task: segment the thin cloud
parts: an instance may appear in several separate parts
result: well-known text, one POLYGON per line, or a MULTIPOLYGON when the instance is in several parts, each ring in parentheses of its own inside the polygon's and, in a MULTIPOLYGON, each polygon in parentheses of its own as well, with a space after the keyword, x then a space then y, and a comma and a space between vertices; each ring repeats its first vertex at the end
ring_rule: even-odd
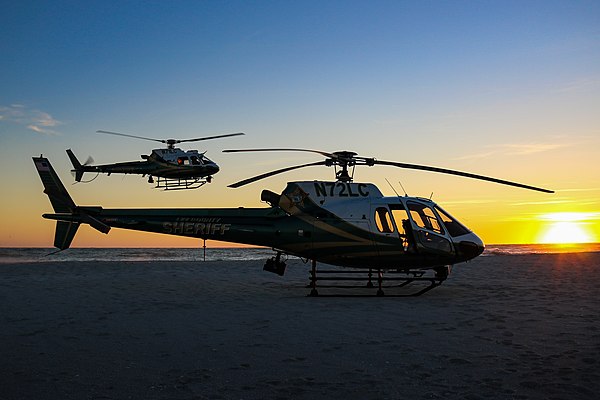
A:
POLYGON ((529 144, 506 144, 501 146, 505 148, 508 154, 513 155, 527 155, 555 150, 569 146, 568 144, 548 143, 531 143, 529 144))
POLYGON ((565 204, 574 203, 578 203, 580 202, 576 200, 560 199, 559 200, 539 201, 531 202, 527 202, 513 203, 509 205, 513 206, 517 206, 534 205, 544 205, 565 204))
POLYGON ((583 192, 596 191, 600 191, 600 188, 572 188, 568 189, 559 189, 556 191, 565 192, 583 192))
POLYGON ((454 158, 454 160, 463 160, 480 159, 484 159, 499 153, 498 151, 489 151, 487 152, 477 153, 454 158))
POLYGON ((21 104, 12 104, 8 106, 0 106, 0 122, 9 122, 23 126, 37 133, 47 135, 57 135, 60 134, 55 129, 63 123, 56 119, 46 112, 34 109, 31 109, 21 104))
POLYGON ((552 151, 571 146, 573 144, 559 143, 519 143, 515 144, 502 144, 485 146, 488 148, 493 147, 493 150, 485 151, 466 155, 459 157, 453 159, 457 160, 482 159, 494 156, 499 156, 506 155, 504 156, 517 155, 517 156, 528 155, 552 151))
POLYGON ((566 83, 565 85, 555 90, 555 92, 559 94, 570 93, 588 92, 596 90, 600 87, 600 79, 595 77, 590 77, 566 83))
POLYGON ((540 215, 538 218, 542 220, 555 221, 593 221, 600 220, 600 212, 557 212, 555 213, 548 213, 540 215))
POLYGON ((463 205, 471 205, 488 204, 496 202, 498 200, 477 199, 471 199, 469 200, 460 200, 448 201, 444 201, 444 205, 450 205, 454 206, 463 205))

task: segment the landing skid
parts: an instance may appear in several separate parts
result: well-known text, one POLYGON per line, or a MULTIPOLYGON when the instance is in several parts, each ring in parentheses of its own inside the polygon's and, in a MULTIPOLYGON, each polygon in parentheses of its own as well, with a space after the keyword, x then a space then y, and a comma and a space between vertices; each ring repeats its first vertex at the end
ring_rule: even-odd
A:
MULTIPOLYGON (((203 186, 207 183, 209 183, 211 179, 205 178, 179 179, 156 177, 156 188, 162 188, 165 190, 177 190, 192 189, 196 189, 203 186)), ((153 180, 149 180, 149 183, 153 183, 153 180)))
POLYGON ((433 276, 425 276, 426 271, 398 271, 390 270, 385 272, 385 277, 381 270, 317 270, 315 261, 313 261, 309 279, 310 283, 306 287, 311 289, 309 296, 331 297, 382 296, 386 295, 383 289, 391 289, 404 288, 414 283, 424 283, 429 285, 418 290, 408 293, 404 292, 400 293, 393 292, 386 296, 398 297, 419 296, 441 285, 449 274, 439 271, 433 276), (338 289, 364 289, 372 293, 361 293, 343 294, 338 289), (365 282, 361 285, 357 284, 333 284, 317 285, 319 281, 336 282, 365 282), (320 294, 318 288, 334 289, 334 293, 320 294), (393 282, 390 284, 384 284, 384 282, 393 282))

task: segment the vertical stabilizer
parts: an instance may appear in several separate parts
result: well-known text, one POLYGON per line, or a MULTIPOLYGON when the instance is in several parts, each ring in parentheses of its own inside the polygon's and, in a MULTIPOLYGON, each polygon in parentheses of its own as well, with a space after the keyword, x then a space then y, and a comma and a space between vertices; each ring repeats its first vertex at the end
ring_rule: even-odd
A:
POLYGON ((69 158, 72 164, 74 169, 71 171, 75 173, 75 178, 76 182, 80 182, 82 178, 84 173, 84 169, 82 165, 79 161, 74 154, 71 149, 67 149, 66 151, 69 158))
POLYGON ((33 160, 42 182, 44 186, 44 191, 48 196, 53 208, 56 213, 71 213, 75 210, 76 206, 72 199, 57 175, 47 158, 41 157, 33 157, 33 160))
POLYGON ((57 221, 56 227, 55 234, 54 246, 62 250, 69 248, 72 241, 77 231, 80 224, 79 222, 75 222, 57 221))

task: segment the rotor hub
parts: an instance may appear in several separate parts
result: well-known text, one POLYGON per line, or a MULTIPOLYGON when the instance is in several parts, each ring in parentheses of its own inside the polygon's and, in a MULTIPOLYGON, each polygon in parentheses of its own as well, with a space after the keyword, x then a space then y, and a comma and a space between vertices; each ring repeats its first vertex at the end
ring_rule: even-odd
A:
POLYGON ((329 160, 328 158, 326 165, 339 167, 339 171, 337 167, 335 173, 337 181, 344 182, 352 182, 353 179, 354 167, 356 164, 356 159, 357 153, 349 151, 338 151, 331 154, 332 156, 329 160), (351 175, 349 172, 348 167, 352 167, 353 169, 351 175))
POLYGON ((354 158, 357 154, 357 153, 349 151, 338 151, 333 153, 331 153, 335 156, 340 159, 344 159, 349 160, 354 159, 354 158))

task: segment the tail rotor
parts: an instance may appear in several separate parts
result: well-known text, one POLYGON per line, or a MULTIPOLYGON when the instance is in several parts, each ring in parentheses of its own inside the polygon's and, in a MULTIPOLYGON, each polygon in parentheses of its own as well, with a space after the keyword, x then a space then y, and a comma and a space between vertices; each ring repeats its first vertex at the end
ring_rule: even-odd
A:
POLYGON ((66 151, 69 158, 74 168, 71 172, 74 177, 76 182, 81 182, 83 177, 84 172, 86 172, 86 167, 94 163, 93 157, 89 156, 86 161, 82 165, 72 151, 71 149, 67 149, 66 151))

